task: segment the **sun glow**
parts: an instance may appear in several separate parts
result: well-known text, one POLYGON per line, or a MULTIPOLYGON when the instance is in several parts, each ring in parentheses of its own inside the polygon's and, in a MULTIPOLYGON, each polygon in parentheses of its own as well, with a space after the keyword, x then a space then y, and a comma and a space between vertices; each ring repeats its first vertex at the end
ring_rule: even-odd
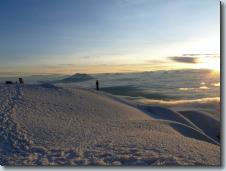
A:
POLYGON ((205 60, 200 61, 199 65, 198 63, 197 66, 198 68, 203 69, 209 69, 213 71, 214 72, 220 72, 220 59, 218 58, 210 58, 208 59, 204 61, 205 60))

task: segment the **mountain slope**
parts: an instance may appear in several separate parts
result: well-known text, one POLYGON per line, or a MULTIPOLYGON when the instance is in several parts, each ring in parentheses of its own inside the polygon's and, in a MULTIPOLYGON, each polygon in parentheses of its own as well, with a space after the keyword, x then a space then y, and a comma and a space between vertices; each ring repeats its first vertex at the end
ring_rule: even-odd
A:
POLYGON ((206 141, 205 137, 202 133, 179 122, 164 121, 156 119, 134 107, 125 104, 101 92, 91 91, 79 88, 73 89, 65 89, 54 86, 38 85, 0 85, 0 100, 1 104, 0 113, 1 118, 0 131, 1 135, 0 152, 0 161, 2 165, 220 165, 220 147, 211 143, 206 141))

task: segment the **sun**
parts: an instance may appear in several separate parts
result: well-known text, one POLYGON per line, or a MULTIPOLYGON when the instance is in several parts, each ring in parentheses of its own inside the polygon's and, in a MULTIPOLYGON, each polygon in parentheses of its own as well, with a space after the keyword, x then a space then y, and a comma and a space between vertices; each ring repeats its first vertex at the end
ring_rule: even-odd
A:
POLYGON ((197 64, 197 68, 202 69, 208 69, 213 71, 214 72, 220 72, 220 59, 218 58, 208 58, 210 59, 206 59, 204 62, 204 60, 200 61, 201 62, 197 64))

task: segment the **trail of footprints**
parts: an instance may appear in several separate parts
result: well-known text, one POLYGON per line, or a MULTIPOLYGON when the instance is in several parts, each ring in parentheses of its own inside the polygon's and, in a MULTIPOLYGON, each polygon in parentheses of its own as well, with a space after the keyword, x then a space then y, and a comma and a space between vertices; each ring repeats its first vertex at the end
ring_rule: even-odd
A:
POLYGON ((21 97, 21 93, 20 88, 18 85, 15 90, 15 88, 11 88, 3 90, 3 94, 7 97, 2 97, 1 102, 1 115, 0 113, 1 118, 0 123, 1 121, 1 129, 0 133, 1 137, 1 145, 3 150, 2 152, 0 164, 3 165, 10 165, 10 162, 19 156, 21 157, 19 158, 25 158, 27 154, 27 150, 29 149, 29 143, 26 137, 26 136, 25 132, 17 130, 17 125, 12 121, 11 115, 14 111, 16 106, 16 100, 20 98, 21 97))

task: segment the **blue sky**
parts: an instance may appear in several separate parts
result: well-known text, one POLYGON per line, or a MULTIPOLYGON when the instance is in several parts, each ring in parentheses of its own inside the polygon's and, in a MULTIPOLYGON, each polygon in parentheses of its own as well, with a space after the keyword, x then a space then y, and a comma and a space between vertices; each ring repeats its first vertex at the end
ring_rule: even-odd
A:
POLYGON ((15 74, 56 73, 91 72, 95 72, 95 67, 99 68, 98 72, 104 72, 109 71, 108 66, 115 66, 114 71, 120 71, 125 65, 127 69, 134 66, 135 70, 144 64, 150 63, 151 67, 143 69, 150 70, 163 66, 171 65, 169 56, 178 56, 186 54, 219 54, 219 39, 220 35, 219 30, 219 1, 215 0, 0 0, 0 75, 15 74), (116 67, 121 65, 121 69, 116 67))

